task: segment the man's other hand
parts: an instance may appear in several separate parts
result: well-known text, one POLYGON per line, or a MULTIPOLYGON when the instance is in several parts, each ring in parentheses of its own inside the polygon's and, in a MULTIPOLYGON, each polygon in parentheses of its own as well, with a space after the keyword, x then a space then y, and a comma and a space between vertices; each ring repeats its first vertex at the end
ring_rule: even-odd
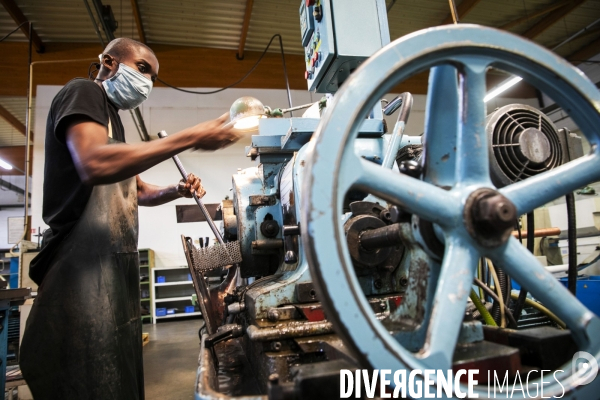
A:
POLYGON ((194 192, 198 197, 198 198, 202 198, 206 193, 206 192, 201 183, 201 179, 194 175, 191 172, 188 176, 187 181, 181 180, 177 187, 178 193, 183 197, 191 198, 194 192))
POLYGON ((201 123, 193 127, 189 128, 194 139, 194 149, 211 150, 217 150, 228 146, 234 143, 241 138, 242 133, 234 131, 232 125, 226 123, 228 118, 228 112, 219 117, 219 118, 201 123))

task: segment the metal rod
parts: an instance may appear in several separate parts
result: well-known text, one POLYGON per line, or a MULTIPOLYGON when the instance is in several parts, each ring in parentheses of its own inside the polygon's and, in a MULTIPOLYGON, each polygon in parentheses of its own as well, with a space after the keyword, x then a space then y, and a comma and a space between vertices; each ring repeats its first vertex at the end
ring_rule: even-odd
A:
MULTIPOLYGON (((221 234, 216 226, 204 204, 201 199, 197 197, 197 196, 194 192, 192 195, 197 204, 200 208, 204 216, 206 221, 209 225, 213 233, 220 244, 224 246, 224 241, 221 234)), ((188 174, 182 164, 177 155, 172 157, 172 158, 185 181, 188 179, 188 174)), ((158 133, 158 137, 162 139, 167 137, 169 135, 163 130, 158 133)))
MULTIPOLYGON (((543 237, 560 235, 562 229, 555 227, 551 228, 534 229, 534 237, 543 237)), ((512 236, 519 239, 519 235, 518 231, 512 231, 512 236)), ((525 231, 520 234, 523 236, 528 236, 529 232, 525 231)))
POLYGON ((105 44, 101 34, 97 26, 97 24, 94 17, 93 16, 92 11, 87 1, 88 0, 83 0, 94 27, 94 29, 101 43, 103 48, 105 47, 105 44))
POLYGON ((593 22, 582 29, 575 33, 565 40, 552 48, 551 50, 555 50, 560 47, 569 42, 589 29, 597 23, 600 22, 600 19, 598 19, 593 22))
MULTIPOLYGON (((281 34, 277 34, 278 37, 280 45, 281 54, 286 84, 286 89, 288 98, 289 108, 293 108, 291 96, 291 93, 287 71, 285 59, 285 55, 282 40, 281 34)), ((293 116, 293 112, 290 112, 291 116, 293 116)))
POLYGON ((28 227, 29 201, 29 189, 30 181, 29 183, 30 158, 31 157, 30 150, 31 134, 30 136, 31 126, 31 116, 32 94, 32 67, 33 69, 32 60, 32 31, 33 29, 31 21, 29 24, 29 42, 28 65, 29 74, 27 99, 26 122, 25 158, 25 179, 24 212, 24 226, 23 239, 28 239, 28 227))
POLYGON ((455 2, 453 1, 455 0, 448 0, 449 2, 451 13, 454 24, 458 24, 459 22, 459 18, 455 2))

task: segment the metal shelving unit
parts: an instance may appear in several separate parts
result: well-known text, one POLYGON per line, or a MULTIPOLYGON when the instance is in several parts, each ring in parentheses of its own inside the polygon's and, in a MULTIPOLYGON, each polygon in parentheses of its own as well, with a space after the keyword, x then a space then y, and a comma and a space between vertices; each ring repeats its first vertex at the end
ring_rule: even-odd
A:
POLYGON ((153 250, 149 249, 139 249, 140 281, 140 286, 141 300, 140 304, 141 310, 148 310, 148 314, 141 314, 142 323, 146 322, 150 323, 154 322, 152 306, 153 291, 151 272, 154 268, 155 259, 153 250))
POLYGON ((194 312, 188 313, 184 312, 186 306, 192 306, 192 297, 195 293, 193 283, 189 274, 189 270, 187 266, 180 267, 160 268, 153 268, 151 271, 151 279, 153 292, 152 297, 152 308, 153 324, 158 320, 184 317, 201 316, 198 306, 194 306, 194 312), (175 314, 169 314, 162 316, 156 316, 156 308, 176 309, 175 314), (159 276, 164 278, 164 282, 157 282, 159 276))

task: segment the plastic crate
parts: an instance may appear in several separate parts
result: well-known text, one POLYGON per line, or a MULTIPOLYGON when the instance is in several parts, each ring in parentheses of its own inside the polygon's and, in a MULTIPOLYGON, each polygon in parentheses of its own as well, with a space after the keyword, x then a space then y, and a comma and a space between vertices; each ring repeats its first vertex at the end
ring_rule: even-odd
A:
POLYGON ((167 315, 171 315, 176 313, 177 308, 170 308, 166 310, 167 315))
POLYGON ((186 306, 185 309, 185 313, 193 313, 195 311, 195 307, 193 306, 186 306))
POLYGON ((157 308, 156 311, 156 316, 163 316, 167 315, 167 309, 165 308, 157 308))
POLYGON ((192 277, 190 273, 188 273, 188 281, 192 281, 192 277))
POLYGON ((166 281, 166 280, 165 276, 157 276, 157 283, 165 283, 166 281))

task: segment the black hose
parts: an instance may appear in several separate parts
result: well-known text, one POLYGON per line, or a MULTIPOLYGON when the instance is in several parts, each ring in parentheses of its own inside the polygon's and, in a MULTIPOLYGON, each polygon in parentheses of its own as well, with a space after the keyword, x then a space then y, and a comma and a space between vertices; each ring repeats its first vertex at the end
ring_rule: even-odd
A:
MULTIPOLYGON (((534 250, 534 239, 535 235, 534 231, 535 229, 534 214, 535 213, 531 212, 527 214, 527 248, 532 254, 534 250)), ((518 322, 522 312, 528 294, 525 288, 521 287, 518 298, 515 304, 513 311, 513 315, 516 321, 518 322)))
MULTIPOLYGON (((504 301, 507 302, 509 294, 509 282, 508 284, 509 277, 500 266, 497 265, 495 266, 500 288, 504 301)), ((492 309, 492 316, 497 322, 499 326, 500 324, 501 313, 499 301, 494 301, 492 309)))
POLYGON ((568 226, 568 249, 569 253, 568 258, 568 289, 574 296, 576 295, 577 277, 578 273, 577 268, 577 243, 576 220, 575 201, 573 192, 566 195, 567 216, 568 226))

